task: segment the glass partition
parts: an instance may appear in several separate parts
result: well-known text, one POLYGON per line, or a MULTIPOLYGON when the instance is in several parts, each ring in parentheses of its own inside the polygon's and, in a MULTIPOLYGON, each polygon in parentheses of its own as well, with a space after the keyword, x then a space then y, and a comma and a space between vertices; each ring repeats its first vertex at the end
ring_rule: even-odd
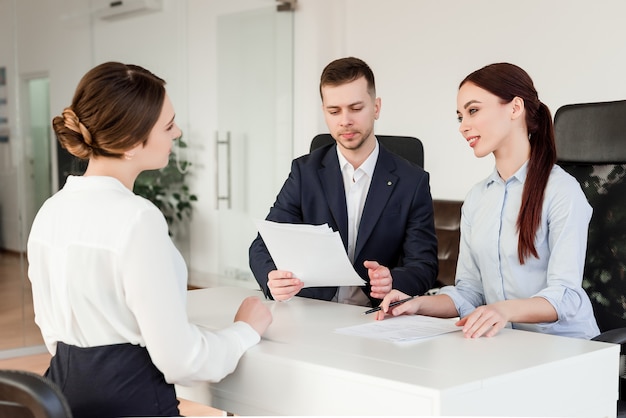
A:
POLYGON ((218 275, 225 278, 222 282, 231 285, 259 288, 248 267, 248 249, 257 232, 254 219, 264 219, 288 173, 292 155, 293 13, 277 11, 274 2, 258 2, 248 9, 224 13, 217 17, 218 133, 216 137, 216 195, 218 214, 218 275))

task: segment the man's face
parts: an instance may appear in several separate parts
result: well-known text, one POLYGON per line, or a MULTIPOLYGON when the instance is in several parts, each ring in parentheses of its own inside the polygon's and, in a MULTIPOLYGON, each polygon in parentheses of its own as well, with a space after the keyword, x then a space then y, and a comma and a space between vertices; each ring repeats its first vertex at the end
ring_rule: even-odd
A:
POLYGON ((336 86, 322 86, 322 106, 326 123, 332 136, 337 142, 342 151, 356 151, 364 145, 374 143, 374 122, 378 119, 380 110, 380 98, 374 98, 368 93, 366 77, 361 77, 351 82, 336 86))

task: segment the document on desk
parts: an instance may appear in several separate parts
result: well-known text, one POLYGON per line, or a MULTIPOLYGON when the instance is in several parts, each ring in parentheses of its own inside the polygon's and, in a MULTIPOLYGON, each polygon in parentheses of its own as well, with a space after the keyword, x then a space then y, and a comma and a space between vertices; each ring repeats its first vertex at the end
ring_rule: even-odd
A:
POLYGON ((365 281, 357 274, 348 258, 339 233, 333 230, 326 224, 322 225, 292 224, 278 223, 259 219, 257 226, 259 232, 265 243, 272 258, 278 269, 290 271, 304 283, 304 287, 335 286, 365 286, 365 281))
POLYGON ((394 342, 407 342, 414 341, 447 333, 459 331, 462 329, 455 325, 456 320, 417 315, 404 315, 396 317, 388 318, 381 321, 373 321, 369 323, 335 329, 335 332, 350 335, 376 339, 394 342))

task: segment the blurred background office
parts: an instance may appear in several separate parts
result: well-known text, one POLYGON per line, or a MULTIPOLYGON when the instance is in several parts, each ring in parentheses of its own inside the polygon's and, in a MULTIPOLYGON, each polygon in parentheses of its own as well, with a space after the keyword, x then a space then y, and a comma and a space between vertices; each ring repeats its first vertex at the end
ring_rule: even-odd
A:
POLYGON ((107 0, 0 0, 0 352, 42 344, 33 321, 24 250, 32 218, 43 201, 62 186, 65 167, 48 123, 69 102, 78 78, 94 65, 110 60, 141 64, 165 79, 188 147, 174 151, 179 160, 191 162, 184 180, 198 200, 193 205, 192 216, 175 225, 173 236, 190 266, 190 286, 232 285, 256 288, 248 266, 247 249, 256 232, 253 219, 264 217, 289 171, 291 158, 307 153, 313 135, 326 131, 318 91, 319 76, 325 64, 338 57, 352 55, 365 59, 375 72, 383 109, 375 131, 381 134, 417 136, 425 148, 425 169, 430 172, 433 198, 462 200, 469 188, 492 170, 493 158, 476 159, 459 133, 455 113, 456 90, 463 75, 491 62, 508 61, 527 69, 552 112, 564 104, 624 99, 626 95, 626 57, 624 51, 626 3, 621 0, 530 0, 522 2, 435 0, 122 0, 117 7, 107 0))

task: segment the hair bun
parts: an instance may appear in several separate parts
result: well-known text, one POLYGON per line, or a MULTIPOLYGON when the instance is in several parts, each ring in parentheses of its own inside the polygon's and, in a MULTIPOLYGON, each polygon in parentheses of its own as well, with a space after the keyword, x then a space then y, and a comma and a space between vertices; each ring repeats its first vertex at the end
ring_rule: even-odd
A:
POLYGON ((64 124, 67 128, 73 131, 82 135, 85 143, 90 147, 92 146, 92 138, 90 133, 86 127, 81 123, 78 117, 73 110, 69 108, 65 108, 62 113, 64 124))

